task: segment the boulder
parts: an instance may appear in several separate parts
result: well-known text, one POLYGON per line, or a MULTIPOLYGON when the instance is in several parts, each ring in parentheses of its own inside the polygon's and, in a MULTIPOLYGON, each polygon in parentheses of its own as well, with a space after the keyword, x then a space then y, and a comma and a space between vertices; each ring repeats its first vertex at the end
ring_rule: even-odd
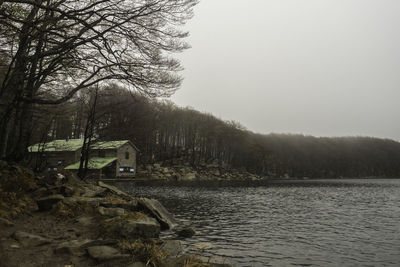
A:
POLYGON ((179 237, 186 238, 190 238, 195 235, 195 231, 191 228, 190 227, 186 227, 176 232, 179 237))
POLYGON ((196 179, 196 174, 195 172, 191 172, 189 173, 185 173, 187 174, 183 175, 182 180, 186 180, 190 181, 196 179))
POLYGON ((24 246, 38 246, 48 244, 50 243, 50 240, 41 236, 28 233, 27 232, 17 231, 12 234, 12 237, 24 246))
POLYGON ((135 199, 132 200, 128 202, 121 203, 117 203, 107 202, 100 204, 104 207, 109 208, 121 208, 128 211, 137 211, 138 209, 138 201, 135 199))
POLYGON ((83 187, 83 191, 82 197, 98 197, 98 196, 102 197, 107 190, 107 188, 90 184, 88 184, 83 187))
POLYGON ((75 203, 91 205, 98 206, 103 203, 106 202, 106 199, 102 198, 98 198, 94 197, 93 198, 87 197, 68 197, 63 199, 63 202, 68 205, 69 204, 75 204, 75 203))
POLYGON ((128 254, 122 254, 116 249, 112 247, 108 246, 91 246, 93 247, 88 247, 87 250, 88 254, 94 259, 99 262, 102 262, 115 259, 118 259, 130 257, 130 255, 128 254))
POLYGON ((176 257, 182 253, 183 251, 182 242, 178 240, 166 240, 161 246, 161 250, 169 256, 176 257))
POLYGON ((38 206, 39 211, 47 211, 52 209, 52 206, 60 201, 64 200, 64 196, 57 194, 56 195, 52 195, 42 198, 41 198, 36 201, 38 206))
POLYGON ((155 170, 160 170, 161 166, 160 164, 153 164, 154 171, 155 170))
POLYGON ((99 180, 98 185, 101 187, 105 188, 111 192, 117 195, 125 198, 132 199, 133 197, 126 193, 120 190, 114 186, 109 185, 104 183, 100 181, 99 180))
POLYGON ((122 208, 105 208, 100 206, 99 208, 98 206, 98 211, 101 215, 105 216, 112 217, 120 216, 125 214, 125 210, 122 208))
POLYGON ((127 238, 157 238, 160 233, 160 224, 153 218, 145 217, 138 220, 130 220, 128 219, 118 224, 114 227, 114 231, 120 236, 127 238))
POLYGON ((177 222, 171 213, 169 213, 163 205, 158 201, 154 199, 143 198, 139 198, 138 203, 139 209, 142 209, 153 217, 157 219, 157 220, 160 224, 162 230, 170 229, 174 228, 177 224, 177 222))

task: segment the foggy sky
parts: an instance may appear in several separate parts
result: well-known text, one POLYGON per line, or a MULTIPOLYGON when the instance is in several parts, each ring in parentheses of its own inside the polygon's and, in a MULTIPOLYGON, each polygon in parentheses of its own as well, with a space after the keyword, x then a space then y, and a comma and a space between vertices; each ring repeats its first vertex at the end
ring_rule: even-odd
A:
POLYGON ((190 106, 200 111, 211 113, 222 119, 238 121, 250 130, 261 133, 297 133, 319 136, 373 136, 400 140, 400 15, 400 1, 395 0, 218 0, 202 0, 195 10, 195 16, 185 27, 190 33, 188 40, 192 48, 177 56, 186 70, 181 73, 185 79, 181 88, 171 99, 180 106, 190 106))

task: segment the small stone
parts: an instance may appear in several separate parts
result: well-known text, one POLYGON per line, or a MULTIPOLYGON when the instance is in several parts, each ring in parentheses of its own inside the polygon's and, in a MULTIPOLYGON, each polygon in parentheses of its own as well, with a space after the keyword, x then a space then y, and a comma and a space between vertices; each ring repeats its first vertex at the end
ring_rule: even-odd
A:
POLYGON ((182 229, 178 231, 177 230, 177 235, 180 237, 186 238, 190 238, 195 235, 195 231, 191 228, 189 227, 187 227, 182 229))
POLYGON ((83 226, 87 226, 85 227, 92 225, 92 222, 93 218, 91 217, 86 216, 82 216, 78 218, 74 221, 77 223, 83 226))
POLYGON ((193 247, 197 250, 198 250, 202 251, 211 249, 213 247, 212 243, 208 242, 200 242, 192 244, 193 247))
POLYGON ((11 247, 9 248, 18 249, 20 248, 20 246, 16 244, 13 244, 9 246, 11 247))
POLYGON ((51 210, 53 205, 64 199, 64 196, 57 194, 55 195, 53 195, 39 199, 38 198, 37 203, 39 210, 40 211, 47 211, 51 210))
POLYGON ((13 227, 15 224, 8 220, 4 218, 0 218, 0 225, 2 225, 8 227, 13 227))
POLYGON ((88 254, 94 259, 100 262, 116 259, 124 258, 126 257, 130 257, 130 255, 128 254, 122 254, 116 249, 112 247, 108 246, 92 246, 94 247, 89 247, 87 250, 88 254))
POLYGON ((18 241, 24 246, 38 246, 48 244, 50 243, 50 240, 46 238, 36 235, 20 231, 16 231, 18 232, 13 233, 12 237, 18 241))

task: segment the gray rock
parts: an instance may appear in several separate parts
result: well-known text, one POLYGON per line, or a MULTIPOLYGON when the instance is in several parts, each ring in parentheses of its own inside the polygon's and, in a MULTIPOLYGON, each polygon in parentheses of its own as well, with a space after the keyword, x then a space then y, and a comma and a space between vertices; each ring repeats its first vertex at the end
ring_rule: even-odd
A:
POLYGON ((219 256, 203 257, 205 256, 197 256, 196 258, 200 260, 202 263, 207 264, 211 267, 231 267, 235 266, 227 259, 219 256))
POLYGON ((13 227, 15 224, 8 220, 4 218, 0 218, 0 225, 8 227, 13 227))
MULTIPOLYGON (((186 266, 190 266, 186 263, 190 262, 190 259, 193 257, 189 255, 181 255, 183 256, 175 257, 169 257, 163 260, 163 264, 160 266, 165 267, 169 267, 186 266)), ((192 265, 195 266, 199 266, 197 265, 192 265)))
POLYGON ((187 238, 191 238, 194 234, 195 236, 195 232, 192 228, 188 227, 186 227, 176 232, 179 237, 187 238))
POLYGON ((66 197, 68 198, 64 198, 63 201, 66 204, 75 204, 75 203, 92 205, 97 206, 107 201, 105 200, 107 199, 101 198, 96 197, 98 198, 92 197, 94 198, 86 197, 66 197))
POLYGON ((90 184, 88 184, 83 187, 84 191, 82 195, 84 197, 92 197, 103 196, 103 195, 107 190, 107 188, 90 184))
POLYGON ((125 210, 122 208, 110 208, 98 207, 98 211, 101 215, 105 216, 112 217, 120 216, 125 214, 125 210))
POLYGON ((175 257, 182 253, 183 249, 182 244, 182 242, 178 240, 166 240, 161 246, 161 250, 168 255, 171 256, 175 257))
POLYGON ((18 241, 18 242, 24 246, 38 246, 48 244, 50 243, 50 240, 41 236, 19 231, 12 233, 12 237, 18 241))
POLYGON ((102 203, 102 207, 103 206, 107 208, 121 208, 128 211, 138 211, 138 200, 134 199, 126 203, 102 203))
POLYGON ((153 168, 156 170, 160 170, 161 166, 160 164, 153 164, 153 168))
POLYGON ((115 230, 121 236, 127 238, 136 238, 140 237, 145 238, 156 238, 159 236, 160 232, 160 224, 153 218, 146 217, 136 221, 131 220, 127 220, 119 224, 115 230))
POLYGON ((85 254, 86 254, 85 247, 92 242, 92 240, 86 239, 82 240, 74 240, 61 243, 55 248, 54 253, 57 254, 68 254, 77 256, 81 256, 85 254))
POLYGON ((124 197, 130 199, 134 198, 133 197, 126 193, 120 190, 115 187, 104 183, 100 181, 98 183, 99 186, 107 189, 113 193, 117 194, 119 196, 124 197))
POLYGON ((87 251, 90 256, 94 259, 99 262, 102 262, 115 259, 119 259, 129 257, 131 256, 128 254, 122 254, 116 249, 112 247, 108 246, 93 246, 88 248, 87 247, 87 251))
POLYGON ((194 172, 190 172, 192 173, 185 173, 187 174, 183 175, 182 180, 185 180, 190 181, 196 179, 196 173, 194 172))
POLYGON ((92 225, 93 221, 93 218, 88 216, 80 216, 82 217, 78 217, 75 221, 77 223, 83 226, 87 226, 85 227, 92 225))
POLYGON ((36 201, 38 206, 39 211, 46 211, 51 210, 53 205, 64 199, 64 196, 57 194, 56 195, 52 195, 42 198, 41 198, 36 201))
POLYGON ((208 242, 197 242, 199 243, 195 243, 191 245, 195 250, 199 250, 202 251, 212 249, 213 246, 212 243, 208 242))
POLYGON ((154 199, 140 198, 138 201, 138 206, 153 217, 157 219, 157 220, 160 224, 162 230, 170 229, 174 228, 177 224, 177 222, 171 213, 169 213, 163 205, 158 201, 154 199))

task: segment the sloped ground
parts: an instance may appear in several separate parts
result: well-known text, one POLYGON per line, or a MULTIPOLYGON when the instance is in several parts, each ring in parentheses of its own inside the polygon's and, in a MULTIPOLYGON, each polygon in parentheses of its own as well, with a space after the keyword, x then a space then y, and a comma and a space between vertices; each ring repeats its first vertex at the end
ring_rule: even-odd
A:
POLYGON ((158 238, 161 230, 168 229, 175 224, 173 217, 156 200, 142 199, 137 199, 111 186, 101 183, 94 184, 83 182, 72 175, 58 176, 37 176, 30 169, 0 161, 0 266, 121 266, 232 266, 228 261, 197 257, 185 254, 178 237, 173 240, 162 240, 158 238))

